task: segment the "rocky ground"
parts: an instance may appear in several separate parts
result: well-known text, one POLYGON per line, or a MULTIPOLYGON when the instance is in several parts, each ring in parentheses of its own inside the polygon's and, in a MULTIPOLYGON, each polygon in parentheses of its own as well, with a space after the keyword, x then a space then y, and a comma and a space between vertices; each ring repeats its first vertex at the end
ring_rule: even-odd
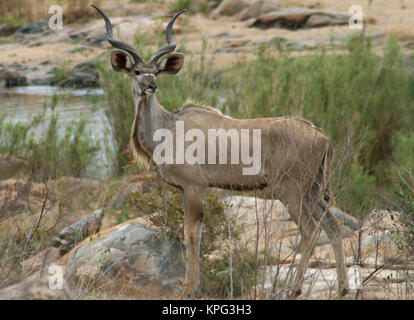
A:
MULTIPOLYGON (((39 298, 48 299, 177 298, 182 286, 184 271, 183 245, 176 239, 166 237, 145 213, 121 223, 114 213, 125 209, 131 195, 137 190, 142 190, 145 180, 144 176, 132 176, 108 185, 92 180, 65 177, 46 185, 14 180, 0 181, 0 235, 19 243, 26 239, 36 239, 38 230, 51 236, 48 242, 41 244, 42 250, 34 255, 23 255, 18 279, 0 289, 0 299, 10 298, 25 299, 39 298), (61 290, 49 290, 50 267, 54 265, 61 267, 65 280, 61 290)), ((412 54, 414 46, 414 2, 406 0, 377 0, 368 6, 369 1, 346 0, 339 2, 332 0, 288 0, 284 1, 224 0, 220 6, 199 0, 208 9, 203 13, 195 9, 177 22, 174 31, 176 42, 197 58, 202 51, 203 39, 208 41, 206 55, 214 58, 215 68, 225 68, 237 61, 250 59, 258 45, 269 45, 277 40, 291 49, 293 55, 310 54, 322 44, 327 45, 330 52, 341 50, 341 41, 353 33, 347 24, 348 10, 351 5, 360 4, 363 8, 367 34, 372 37, 374 47, 381 48, 388 33, 396 34, 406 55, 412 54)), ((97 16, 85 24, 70 24, 57 31, 49 30, 45 22, 36 22, 20 29, 7 26, 0 26, 0 78, 5 86, 38 85, 52 84, 64 87, 99 87, 99 77, 92 63, 95 58, 108 60, 109 46, 105 40, 103 20, 97 16), (56 82, 57 70, 64 68, 71 71, 56 82)), ((278 257, 264 267, 262 275, 264 280, 257 284, 256 291, 264 298, 278 292, 277 298, 283 298, 283 292, 278 291, 298 263, 300 255, 296 250, 300 239, 295 224, 289 219, 285 208, 279 201, 271 202, 246 196, 230 196, 225 198, 226 216, 239 236, 230 244, 223 240, 220 247, 245 248, 251 253, 278 257)), ((352 287, 348 298, 413 299, 413 261, 399 253, 392 231, 398 229, 398 214, 385 211, 373 211, 357 231, 347 232, 344 242, 346 262, 351 274, 353 265, 360 265, 363 283, 362 288, 352 287)), ((124 40, 132 41, 136 33, 145 31, 153 41, 149 43, 154 49, 162 38, 165 25, 171 15, 168 10, 170 3, 117 1, 101 1, 101 5, 124 40)), ((327 242, 326 236, 322 233, 310 263, 306 278, 303 299, 326 299, 335 297, 336 273, 332 250, 327 242)), ((24 160, 16 158, 11 162, 0 155, 0 169, 21 165, 24 160)), ((207 257, 211 262, 222 258, 222 250, 216 250, 207 257)), ((1 278, 5 279, 11 270, 0 269, 1 278)), ((253 294, 243 298, 253 298, 253 294)))
MULTIPOLYGON (((50 299, 119 299, 178 298, 183 283, 184 271, 184 248, 178 239, 168 237, 153 221, 151 214, 135 212, 134 216, 140 216, 121 223, 116 219, 116 208, 125 208, 134 192, 142 192, 148 180, 143 176, 131 176, 109 186, 104 187, 94 180, 62 178, 48 185, 32 184, 23 198, 17 195, 26 185, 21 181, 11 180, 2 181, 0 185, 0 197, 3 203, 11 203, 15 198, 20 198, 20 207, 10 209, 3 206, 0 211, 1 234, 9 239, 28 239, 36 226, 42 231, 54 229, 49 241, 43 244, 40 252, 21 262, 20 280, 0 290, 0 298, 33 299, 41 298, 50 299), (60 269, 64 278, 61 290, 50 290, 49 284, 55 267, 60 269), (92 200, 102 198, 106 201, 95 201, 91 208, 92 200), (101 209, 93 210, 93 206, 101 205, 101 209), (88 201, 88 206, 80 204, 88 201), (55 190, 48 194, 46 190, 55 190), (95 195, 90 198, 91 191, 95 195)), ((285 281, 294 270, 300 258, 298 247, 300 240, 297 227, 289 217, 287 210, 278 200, 272 201, 246 196, 227 196, 222 199, 225 206, 225 217, 229 222, 233 237, 230 242, 235 254, 258 253, 260 262, 266 256, 269 263, 260 265, 264 268, 257 283, 244 298, 253 298, 255 290, 258 297, 284 298, 285 281)), ((413 299, 414 261, 400 252, 394 233, 399 229, 399 216, 397 212, 373 211, 356 231, 345 229, 344 249, 351 289, 348 299, 413 299), (358 286, 360 279, 364 284, 358 286)), ((322 232, 309 264, 301 299, 336 299, 336 273, 334 256, 326 235, 322 232)), ((227 235, 217 243, 217 249, 206 257, 211 263, 223 258, 223 253, 229 246, 227 235)), ((0 271, 2 276, 11 270, 4 269, 0 271)))

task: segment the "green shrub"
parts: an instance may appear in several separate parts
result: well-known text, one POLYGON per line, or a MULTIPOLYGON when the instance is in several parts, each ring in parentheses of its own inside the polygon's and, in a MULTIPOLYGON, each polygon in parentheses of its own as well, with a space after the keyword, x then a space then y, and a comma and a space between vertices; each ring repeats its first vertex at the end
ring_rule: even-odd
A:
POLYGON ((53 70, 53 76, 51 80, 51 84, 54 85, 58 83, 58 82, 67 78, 73 74, 73 71, 69 68, 66 66, 62 67, 58 67, 53 70))
POLYGON ((395 160, 391 165, 390 178, 393 182, 394 189, 391 194, 390 197, 389 207, 394 210, 400 213, 400 220, 393 233, 401 250, 411 256, 414 252, 414 131, 409 134, 405 134, 402 132, 398 132, 394 135, 395 151, 396 149, 395 160))
POLYGON ((170 11, 174 13, 175 13, 183 9, 185 9, 189 10, 194 1, 195 0, 173 0, 175 1, 171 4, 170 11))
MULTIPOLYGON (((27 123, 20 123, 6 122, 4 116, 0 118, 0 153, 10 156, 17 156, 24 159, 26 164, 22 169, 22 174, 29 176, 35 180, 42 181, 46 178, 54 179, 65 175, 79 177, 85 175, 87 169, 93 162, 95 154, 100 150, 99 143, 93 140, 90 133, 86 131, 86 122, 83 120, 75 121, 69 126, 65 127, 65 135, 59 136, 58 124, 59 116, 55 109, 58 102, 58 96, 53 96, 52 100, 46 104, 42 113, 34 117, 27 123), (40 129, 40 124, 45 124, 45 128, 40 136, 36 138, 35 131, 40 129), (47 120, 46 115, 49 110, 51 116, 47 120)), ((5 172, 4 174, 8 175, 10 172, 5 172)))

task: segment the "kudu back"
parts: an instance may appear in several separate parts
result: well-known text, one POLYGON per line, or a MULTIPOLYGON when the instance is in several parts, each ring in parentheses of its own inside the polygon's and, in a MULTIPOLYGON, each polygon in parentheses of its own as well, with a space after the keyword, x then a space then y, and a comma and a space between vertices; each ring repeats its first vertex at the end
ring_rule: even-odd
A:
POLYGON ((158 169, 167 183, 181 189, 183 193, 185 217, 184 228, 186 255, 186 270, 183 295, 193 294, 200 284, 200 274, 199 257, 202 221, 204 213, 202 199, 204 191, 210 187, 234 190, 258 190, 267 198, 280 200, 288 209, 289 214, 298 226, 301 234, 301 257, 293 283, 289 288, 289 296, 294 297, 300 294, 305 271, 319 233, 319 225, 325 231, 333 248, 337 268, 339 293, 343 295, 348 292, 348 283, 342 248, 342 220, 354 223, 354 219, 337 209, 333 210, 333 198, 329 189, 330 170, 333 153, 331 142, 325 133, 306 120, 295 117, 248 119, 233 119, 210 107, 188 103, 179 112, 170 113, 160 105, 156 96, 157 86, 155 81, 157 76, 163 74, 177 74, 184 63, 184 54, 173 52, 177 46, 172 37, 172 28, 175 20, 184 10, 177 13, 169 22, 166 32, 167 44, 154 53, 149 62, 144 62, 135 48, 124 42, 114 39, 110 20, 100 8, 93 6, 105 20, 108 42, 117 49, 111 53, 111 61, 114 71, 127 73, 132 79, 132 91, 135 109, 135 117, 131 133, 131 148, 137 161, 145 165, 160 157, 159 147, 163 143, 166 149, 170 143, 175 153, 170 162, 156 162, 158 169), (171 132, 171 142, 166 134, 161 143, 160 132, 171 132), (250 160, 249 166, 242 162, 243 155, 250 160), (196 138, 205 142, 193 145, 196 138), (218 148, 214 143, 219 139, 218 148), (227 147, 219 150, 223 144, 227 147))

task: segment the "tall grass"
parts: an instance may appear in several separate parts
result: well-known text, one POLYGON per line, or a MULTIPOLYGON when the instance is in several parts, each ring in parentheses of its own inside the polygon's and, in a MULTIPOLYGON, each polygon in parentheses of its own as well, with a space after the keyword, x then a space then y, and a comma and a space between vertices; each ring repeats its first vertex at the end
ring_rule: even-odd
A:
MULTIPOLYGON (((90 0, 0 0, 0 24, 7 23, 5 24, 21 25, 43 19, 48 21, 51 16, 48 11, 50 6, 55 5, 60 5, 63 9, 63 23, 71 23, 79 21, 84 22, 92 18, 96 17, 96 12, 89 6, 90 0)), ((101 1, 100 0, 96 0, 92 2, 99 6, 101 1)))
POLYGON ((18 0, 14 1, 4 0, 0 0, 0 24, 4 23, 9 24, 22 25, 27 21, 33 19, 32 8, 29 4, 29 0, 18 0))
MULTIPOLYGON (((0 154, 10 157, 17 157, 24 159, 25 165, 21 169, 20 175, 28 176, 37 181, 44 181, 44 179, 55 179, 62 176, 72 176, 79 177, 85 175, 87 169, 92 163, 96 153, 100 150, 99 143, 93 140, 89 132, 86 131, 86 123, 84 120, 74 121, 66 127, 63 135, 59 133, 59 114, 55 109, 58 102, 58 97, 54 95, 50 102, 45 103, 43 112, 35 116, 28 123, 17 123, 6 121, 5 116, 0 116, 0 154), (47 124, 41 134, 37 138, 35 133, 42 124, 47 124), (51 115, 47 118, 48 111, 51 115)), ((17 172, 4 172, 0 171, 0 178, 3 179, 17 172)))

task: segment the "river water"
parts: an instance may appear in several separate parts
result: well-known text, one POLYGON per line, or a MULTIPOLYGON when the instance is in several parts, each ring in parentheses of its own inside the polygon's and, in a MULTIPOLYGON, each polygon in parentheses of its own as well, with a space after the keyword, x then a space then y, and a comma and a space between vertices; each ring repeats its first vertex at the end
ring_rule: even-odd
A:
MULTIPOLYGON (((93 140, 98 142, 101 146, 101 150, 96 156, 94 168, 90 168, 91 175, 107 176, 111 173, 110 162, 105 151, 105 145, 113 148, 114 143, 110 133, 110 126, 103 107, 104 99, 104 91, 100 89, 65 89, 49 86, 25 86, 27 87, 0 88, 0 114, 6 115, 5 121, 10 122, 28 122, 36 115, 43 112, 45 103, 50 103, 54 94, 58 96, 58 102, 55 110, 59 115, 59 134, 63 135, 67 126, 80 119, 85 119, 87 124, 86 128, 90 133, 93 140)), ((45 121, 41 126, 32 133, 36 136, 41 136, 43 128, 47 128, 47 123, 50 118, 52 112, 49 108, 46 112, 45 121)))

